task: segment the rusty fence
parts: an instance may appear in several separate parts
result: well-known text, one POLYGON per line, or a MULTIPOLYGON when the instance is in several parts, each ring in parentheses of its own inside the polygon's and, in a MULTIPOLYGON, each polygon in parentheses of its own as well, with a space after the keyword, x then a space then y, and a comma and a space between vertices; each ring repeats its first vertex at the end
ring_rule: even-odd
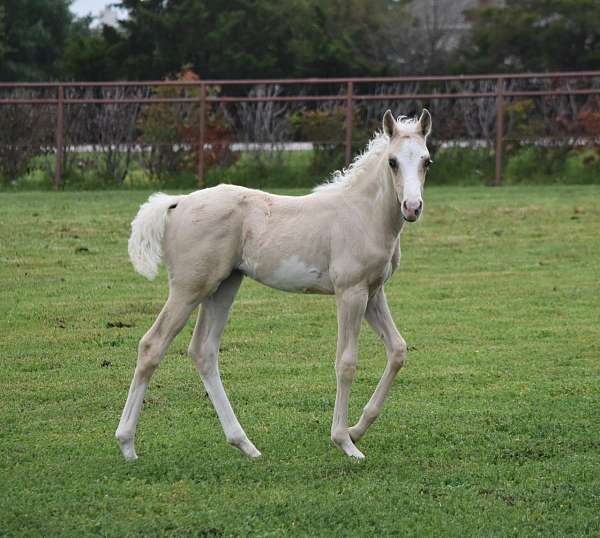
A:
MULTIPOLYGON (((356 113, 371 103, 378 103, 379 107, 401 108, 398 103, 411 102, 415 113, 417 106, 426 106, 440 109, 433 115, 436 128, 446 121, 443 108, 437 105, 444 101, 458 101, 481 104, 475 113, 483 127, 481 137, 494 147, 495 173, 490 183, 500 185, 503 172, 503 150, 506 139, 506 105, 517 99, 564 99, 563 107, 574 121, 581 108, 589 107, 600 113, 600 107, 589 103, 600 95, 600 71, 481 75, 473 76, 433 76, 411 77, 223 80, 122 81, 102 82, 12 83, 0 83, 0 129, 5 131, 11 127, 2 125, 2 106, 45 106, 53 109, 53 140, 47 143, 55 154, 54 187, 59 190, 63 185, 63 158, 65 150, 65 108, 77 105, 119 105, 194 104, 197 115, 194 119, 194 145, 197 155, 195 169, 199 185, 203 184, 206 169, 205 149, 211 142, 207 140, 207 108, 215 106, 267 103, 293 103, 306 107, 330 102, 343 112, 343 141, 346 165, 352 158, 356 113), (101 92, 113 88, 136 88, 138 93, 107 96, 101 92), (168 95, 159 93, 161 88, 176 88, 180 90, 168 95), (277 91, 256 91, 257 88, 277 88, 277 91), (482 121, 482 109, 488 118, 482 121)), ((562 113, 551 112, 556 124, 562 113)), ((566 130, 568 136, 581 136, 581 132, 576 133, 566 130)))

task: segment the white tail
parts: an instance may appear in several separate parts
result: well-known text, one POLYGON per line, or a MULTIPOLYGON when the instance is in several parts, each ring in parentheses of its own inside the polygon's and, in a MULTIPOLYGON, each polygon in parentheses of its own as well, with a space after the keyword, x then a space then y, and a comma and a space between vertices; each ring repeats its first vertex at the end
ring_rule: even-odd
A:
POLYGON ((131 234, 128 244, 128 251, 130 260, 137 272, 151 280, 155 278, 157 274, 163 251, 162 243, 167 221, 168 209, 179 201, 182 196, 174 196, 161 193, 152 194, 147 202, 141 206, 131 225, 131 234))

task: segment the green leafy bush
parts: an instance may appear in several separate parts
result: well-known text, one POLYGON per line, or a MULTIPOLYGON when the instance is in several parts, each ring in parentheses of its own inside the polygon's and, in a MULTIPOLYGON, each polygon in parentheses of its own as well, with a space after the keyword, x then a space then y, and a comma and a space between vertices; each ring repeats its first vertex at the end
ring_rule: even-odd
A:
POLYGON ((451 147, 438 149, 433 156, 434 164, 428 174, 427 185, 446 185, 450 184, 465 185, 474 185, 490 183, 494 177, 494 154, 488 148, 472 148, 451 147))
POLYGON ((600 150, 597 148, 587 148, 580 150, 574 150, 570 152, 564 164, 564 174, 561 182, 577 184, 587 184, 600 183, 600 150))
POLYGON ((504 182, 509 184, 520 183, 554 183, 564 180, 564 170, 565 148, 549 148, 532 145, 517 147, 519 148, 507 154, 504 170, 504 182))
MULTIPOLYGON (((334 168, 324 166, 325 172, 318 174, 314 172, 314 151, 284 151, 268 153, 254 152, 241 153, 236 161, 227 165, 214 165, 207 170, 205 178, 206 186, 228 183, 257 188, 311 188, 327 179, 334 168)), ((547 148, 531 145, 522 147, 505 155, 503 183, 507 184, 526 183, 549 184, 553 183, 584 184, 600 183, 600 152, 596 149, 547 148)), ((473 185, 490 184, 494 177, 495 157, 493 151, 486 148, 468 148, 453 147, 439 149, 433 156, 435 163, 428 175, 427 182, 428 187, 439 185, 473 185)), ((140 155, 135 155, 125 180, 117 187, 128 189, 179 189, 187 191, 197 189, 197 178, 191 170, 157 176, 152 174, 143 166, 140 155)), ((27 163, 26 172, 12 182, 4 184, 4 188, 15 190, 47 190, 52 188, 52 172, 54 168, 54 155, 35 157, 27 163)), ((65 185, 68 190, 81 190, 115 188, 115 184, 106 182, 99 170, 94 167, 95 157, 89 154, 79 154, 75 160, 79 171, 71 176, 65 185)))
POLYGON ((525 99, 516 99, 512 102, 506 105, 506 111, 510 117, 510 124, 508 137, 516 140, 531 139, 539 136, 543 136, 545 131, 543 118, 536 114, 535 102, 531 98, 525 99))
POLYGON ((292 187, 300 187, 309 188, 324 180, 324 177, 320 177, 312 172, 312 168, 314 160, 313 152, 307 151, 263 153, 258 152, 242 154, 238 161, 229 166, 214 166, 209 169, 205 178, 207 187, 223 183, 228 183, 257 188, 292 187))

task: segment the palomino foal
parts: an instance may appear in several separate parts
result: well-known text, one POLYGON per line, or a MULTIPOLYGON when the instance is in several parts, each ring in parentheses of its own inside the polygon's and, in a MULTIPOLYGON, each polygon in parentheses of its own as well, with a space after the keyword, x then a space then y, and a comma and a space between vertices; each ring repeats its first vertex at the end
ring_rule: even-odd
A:
POLYGON ((133 222, 128 253, 136 271, 149 278, 155 277, 163 253, 169 279, 169 296, 156 321, 140 341, 137 364, 116 434, 123 456, 128 460, 135 460, 134 436, 147 386, 166 349, 196 307, 202 303, 189 351, 222 425, 227 441, 252 459, 261 456, 237 420, 221 382, 218 364, 219 342, 244 274, 272 288, 298 292, 334 294, 337 302, 338 334, 335 368, 337 388, 330 439, 346 454, 357 459, 365 458, 355 445, 380 413, 394 379, 404 361, 407 348, 394 323, 382 287, 396 269, 400 260, 399 234, 405 222, 416 222, 423 210, 422 195, 426 172, 432 162, 425 144, 431 129, 431 115, 425 109, 418 120, 395 119, 388 109, 383 118, 383 131, 374 137, 363 154, 356 158, 349 168, 304 197, 279 196, 232 185, 223 185, 180 196, 155 194, 142 206, 133 222), (356 368, 359 331, 364 318, 384 342, 388 359, 383 375, 356 425, 348 427, 348 398, 356 368))

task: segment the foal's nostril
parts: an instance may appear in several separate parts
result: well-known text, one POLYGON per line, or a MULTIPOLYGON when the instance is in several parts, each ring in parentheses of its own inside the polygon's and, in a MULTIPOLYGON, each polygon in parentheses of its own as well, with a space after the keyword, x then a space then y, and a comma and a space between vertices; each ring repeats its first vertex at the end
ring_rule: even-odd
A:
POLYGON ((403 216, 408 220, 412 222, 417 219, 422 211, 423 204, 422 200, 415 200, 411 201, 406 199, 401 204, 403 216))

